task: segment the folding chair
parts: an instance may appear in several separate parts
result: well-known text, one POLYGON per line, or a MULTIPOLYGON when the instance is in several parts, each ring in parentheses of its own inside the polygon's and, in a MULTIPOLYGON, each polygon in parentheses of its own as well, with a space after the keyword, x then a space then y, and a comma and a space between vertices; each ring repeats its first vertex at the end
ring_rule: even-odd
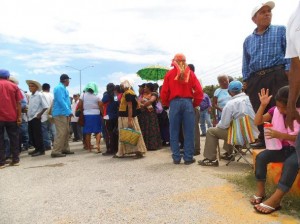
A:
POLYGON ((257 138, 258 134, 258 130, 253 121, 248 115, 243 116, 232 121, 230 126, 228 130, 228 138, 227 143, 233 146, 233 158, 225 165, 228 166, 238 155, 237 163, 241 158, 253 169, 253 165, 249 162, 245 156, 248 152, 252 155, 250 144, 251 143, 255 142, 255 138, 257 138), (244 146, 246 147, 246 151, 242 151, 244 146))

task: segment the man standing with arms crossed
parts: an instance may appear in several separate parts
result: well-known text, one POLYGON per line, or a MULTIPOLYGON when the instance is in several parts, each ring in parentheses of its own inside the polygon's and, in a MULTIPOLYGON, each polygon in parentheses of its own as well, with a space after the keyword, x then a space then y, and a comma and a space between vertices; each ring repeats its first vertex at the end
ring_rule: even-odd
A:
MULTIPOLYGON (((259 109, 260 102, 258 94, 262 88, 269 89, 270 95, 275 96, 279 88, 280 88, 288 84, 287 73, 289 69, 289 60, 285 59, 286 41, 286 30, 284 26, 277 26, 271 25, 272 14, 271 10, 275 7, 275 3, 272 0, 257 6, 253 9, 251 16, 252 16, 252 20, 257 26, 253 33, 246 38, 243 45, 243 62, 242 69, 244 85, 246 88, 246 92, 249 96, 252 105, 255 112, 259 109)), ((254 148, 265 148, 263 127, 259 126, 260 135, 257 143, 251 145, 254 148)), ((266 112, 275 105, 274 96, 265 111, 266 112)))

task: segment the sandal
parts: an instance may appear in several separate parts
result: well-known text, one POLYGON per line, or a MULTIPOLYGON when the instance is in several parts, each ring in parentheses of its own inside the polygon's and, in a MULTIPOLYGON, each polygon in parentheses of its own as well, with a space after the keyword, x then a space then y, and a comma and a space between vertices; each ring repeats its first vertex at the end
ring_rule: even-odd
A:
POLYGON ((258 204, 259 206, 265 209, 268 209, 268 211, 263 211, 258 209, 257 205, 254 206, 254 208, 256 211, 257 212, 261 214, 270 214, 281 209, 281 206, 280 205, 276 207, 275 208, 267 205, 263 203, 258 204))
POLYGON ((267 197, 265 195, 260 197, 260 196, 253 195, 250 199, 250 202, 252 205, 256 205, 262 203, 262 201, 267 197))
POLYGON ((124 158, 126 156, 121 156, 115 155, 111 158, 124 158))
POLYGON ((219 166, 219 164, 218 160, 210 160, 206 158, 207 159, 201 160, 199 160, 198 163, 199 165, 204 166, 215 166, 215 167, 219 166))

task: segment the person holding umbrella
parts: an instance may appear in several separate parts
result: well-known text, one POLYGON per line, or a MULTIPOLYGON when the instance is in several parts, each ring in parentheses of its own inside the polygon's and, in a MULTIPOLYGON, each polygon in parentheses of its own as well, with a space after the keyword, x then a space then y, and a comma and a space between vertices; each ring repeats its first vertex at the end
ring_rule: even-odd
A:
POLYGON ((173 164, 180 164, 181 160, 179 145, 179 135, 180 127, 183 123, 184 140, 184 152, 183 159, 185 165, 189 165, 195 162, 194 156, 194 131, 195 115, 194 108, 200 105, 203 98, 203 91, 198 79, 192 70, 188 66, 186 63, 186 58, 182 53, 176 54, 172 61, 173 68, 165 75, 164 81, 161 92, 161 98, 163 106, 169 106, 170 110, 169 114, 170 124, 170 143, 172 152, 173 164))

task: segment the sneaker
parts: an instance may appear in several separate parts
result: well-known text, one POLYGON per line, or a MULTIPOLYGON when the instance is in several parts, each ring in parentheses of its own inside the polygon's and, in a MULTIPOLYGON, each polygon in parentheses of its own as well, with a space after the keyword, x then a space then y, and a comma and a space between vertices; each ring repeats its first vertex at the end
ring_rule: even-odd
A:
POLYGON ((215 160, 210 160, 206 158, 207 159, 202 160, 199 160, 198 163, 199 165, 204 166, 215 166, 215 167, 219 166, 219 163, 217 159, 215 160))
POLYGON ((235 159, 232 154, 229 155, 228 153, 224 153, 223 156, 222 154, 220 158, 224 160, 232 161, 236 160, 235 159))
POLYGON ((5 164, 1 164, 0 167, 0 169, 2 169, 6 167, 6 165, 5 164))

